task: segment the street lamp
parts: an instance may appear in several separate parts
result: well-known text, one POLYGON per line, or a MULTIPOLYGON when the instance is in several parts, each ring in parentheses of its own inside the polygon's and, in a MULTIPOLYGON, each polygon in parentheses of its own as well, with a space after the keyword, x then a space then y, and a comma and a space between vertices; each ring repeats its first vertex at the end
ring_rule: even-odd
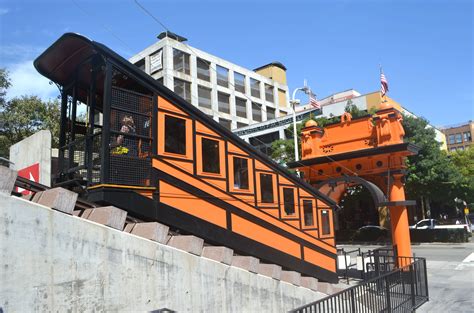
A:
POLYGON ((297 91, 302 91, 306 94, 309 95, 311 94, 311 90, 306 84, 306 80, 304 86, 305 87, 301 87, 297 88, 293 91, 292 98, 290 101, 291 106, 292 104, 293 110, 293 125, 294 143, 295 157, 295 161, 299 161, 299 155, 297 141, 296 119, 296 107, 300 102, 300 100, 296 99, 295 98, 297 91))

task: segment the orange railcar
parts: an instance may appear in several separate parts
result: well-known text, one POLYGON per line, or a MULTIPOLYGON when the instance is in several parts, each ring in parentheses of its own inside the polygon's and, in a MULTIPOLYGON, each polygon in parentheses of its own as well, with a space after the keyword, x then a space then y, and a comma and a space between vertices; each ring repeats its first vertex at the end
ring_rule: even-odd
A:
POLYGON ((210 243, 228 246, 238 253, 255 256, 263 260, 330 282, 337 282, 333 218, 334 202, 291 174, 142 71, 103 45, 76 34, 65 34, 35 60, 35 66, 39 72, 60 86, 62 96, 59 159, 59 169, 56 175, 56 185, 82 188, 88 200, 116 206, 145 221, 158 221, 203 238, 210 243), (78 121, 82 111, 86 115, 86 120, 78 121))

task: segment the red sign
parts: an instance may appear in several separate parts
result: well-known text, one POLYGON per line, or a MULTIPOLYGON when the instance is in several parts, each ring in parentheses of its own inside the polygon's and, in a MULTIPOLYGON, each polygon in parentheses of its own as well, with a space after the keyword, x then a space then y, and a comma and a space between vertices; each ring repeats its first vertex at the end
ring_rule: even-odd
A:
MULTIPOLYGON (((28 179, 35 182, 39 182, 39 162, 28 167, 22 169, 18 171, 18 176, 28 179)), ((32 193, 31 192, 27 190, 21 188, 17 188, 17 192, 18 192, 24 195, 28 195, 32 193)))

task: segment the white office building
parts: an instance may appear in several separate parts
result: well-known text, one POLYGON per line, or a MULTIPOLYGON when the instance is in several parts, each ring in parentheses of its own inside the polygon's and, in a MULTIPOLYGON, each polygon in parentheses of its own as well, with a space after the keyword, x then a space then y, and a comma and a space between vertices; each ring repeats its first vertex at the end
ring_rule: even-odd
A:
POLYGON ((229 129, 235 129, 277 118, 288 114, 292 111, 289 105, 289 93, 286 81, 286 68, 280 63, 276 62, 265 65, 254 70, 250 70, 205 52, 188 45, 185 38, 169 32, 163 32, 158 37, 159 41, 129 59, 130 61, 167 87, 175 92, 218 122, 229 129))

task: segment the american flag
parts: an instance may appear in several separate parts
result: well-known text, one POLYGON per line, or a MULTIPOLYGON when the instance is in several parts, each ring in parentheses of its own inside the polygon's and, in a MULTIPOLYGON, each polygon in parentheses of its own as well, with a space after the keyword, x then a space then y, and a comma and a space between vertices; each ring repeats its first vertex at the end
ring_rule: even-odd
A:
POLYGON ((388 82, 385 76, 381 70, 381 77, 380 75, 381 85, 381 91, 382 97, 386 95, 385 94, 389 91, 388 85, 388 82))
POLYGON ((313 93, 310 93, 309 96, 309 102, 314 108, 318 109, 322 108, 321 107, 317 100, 314 96, 313 93))

